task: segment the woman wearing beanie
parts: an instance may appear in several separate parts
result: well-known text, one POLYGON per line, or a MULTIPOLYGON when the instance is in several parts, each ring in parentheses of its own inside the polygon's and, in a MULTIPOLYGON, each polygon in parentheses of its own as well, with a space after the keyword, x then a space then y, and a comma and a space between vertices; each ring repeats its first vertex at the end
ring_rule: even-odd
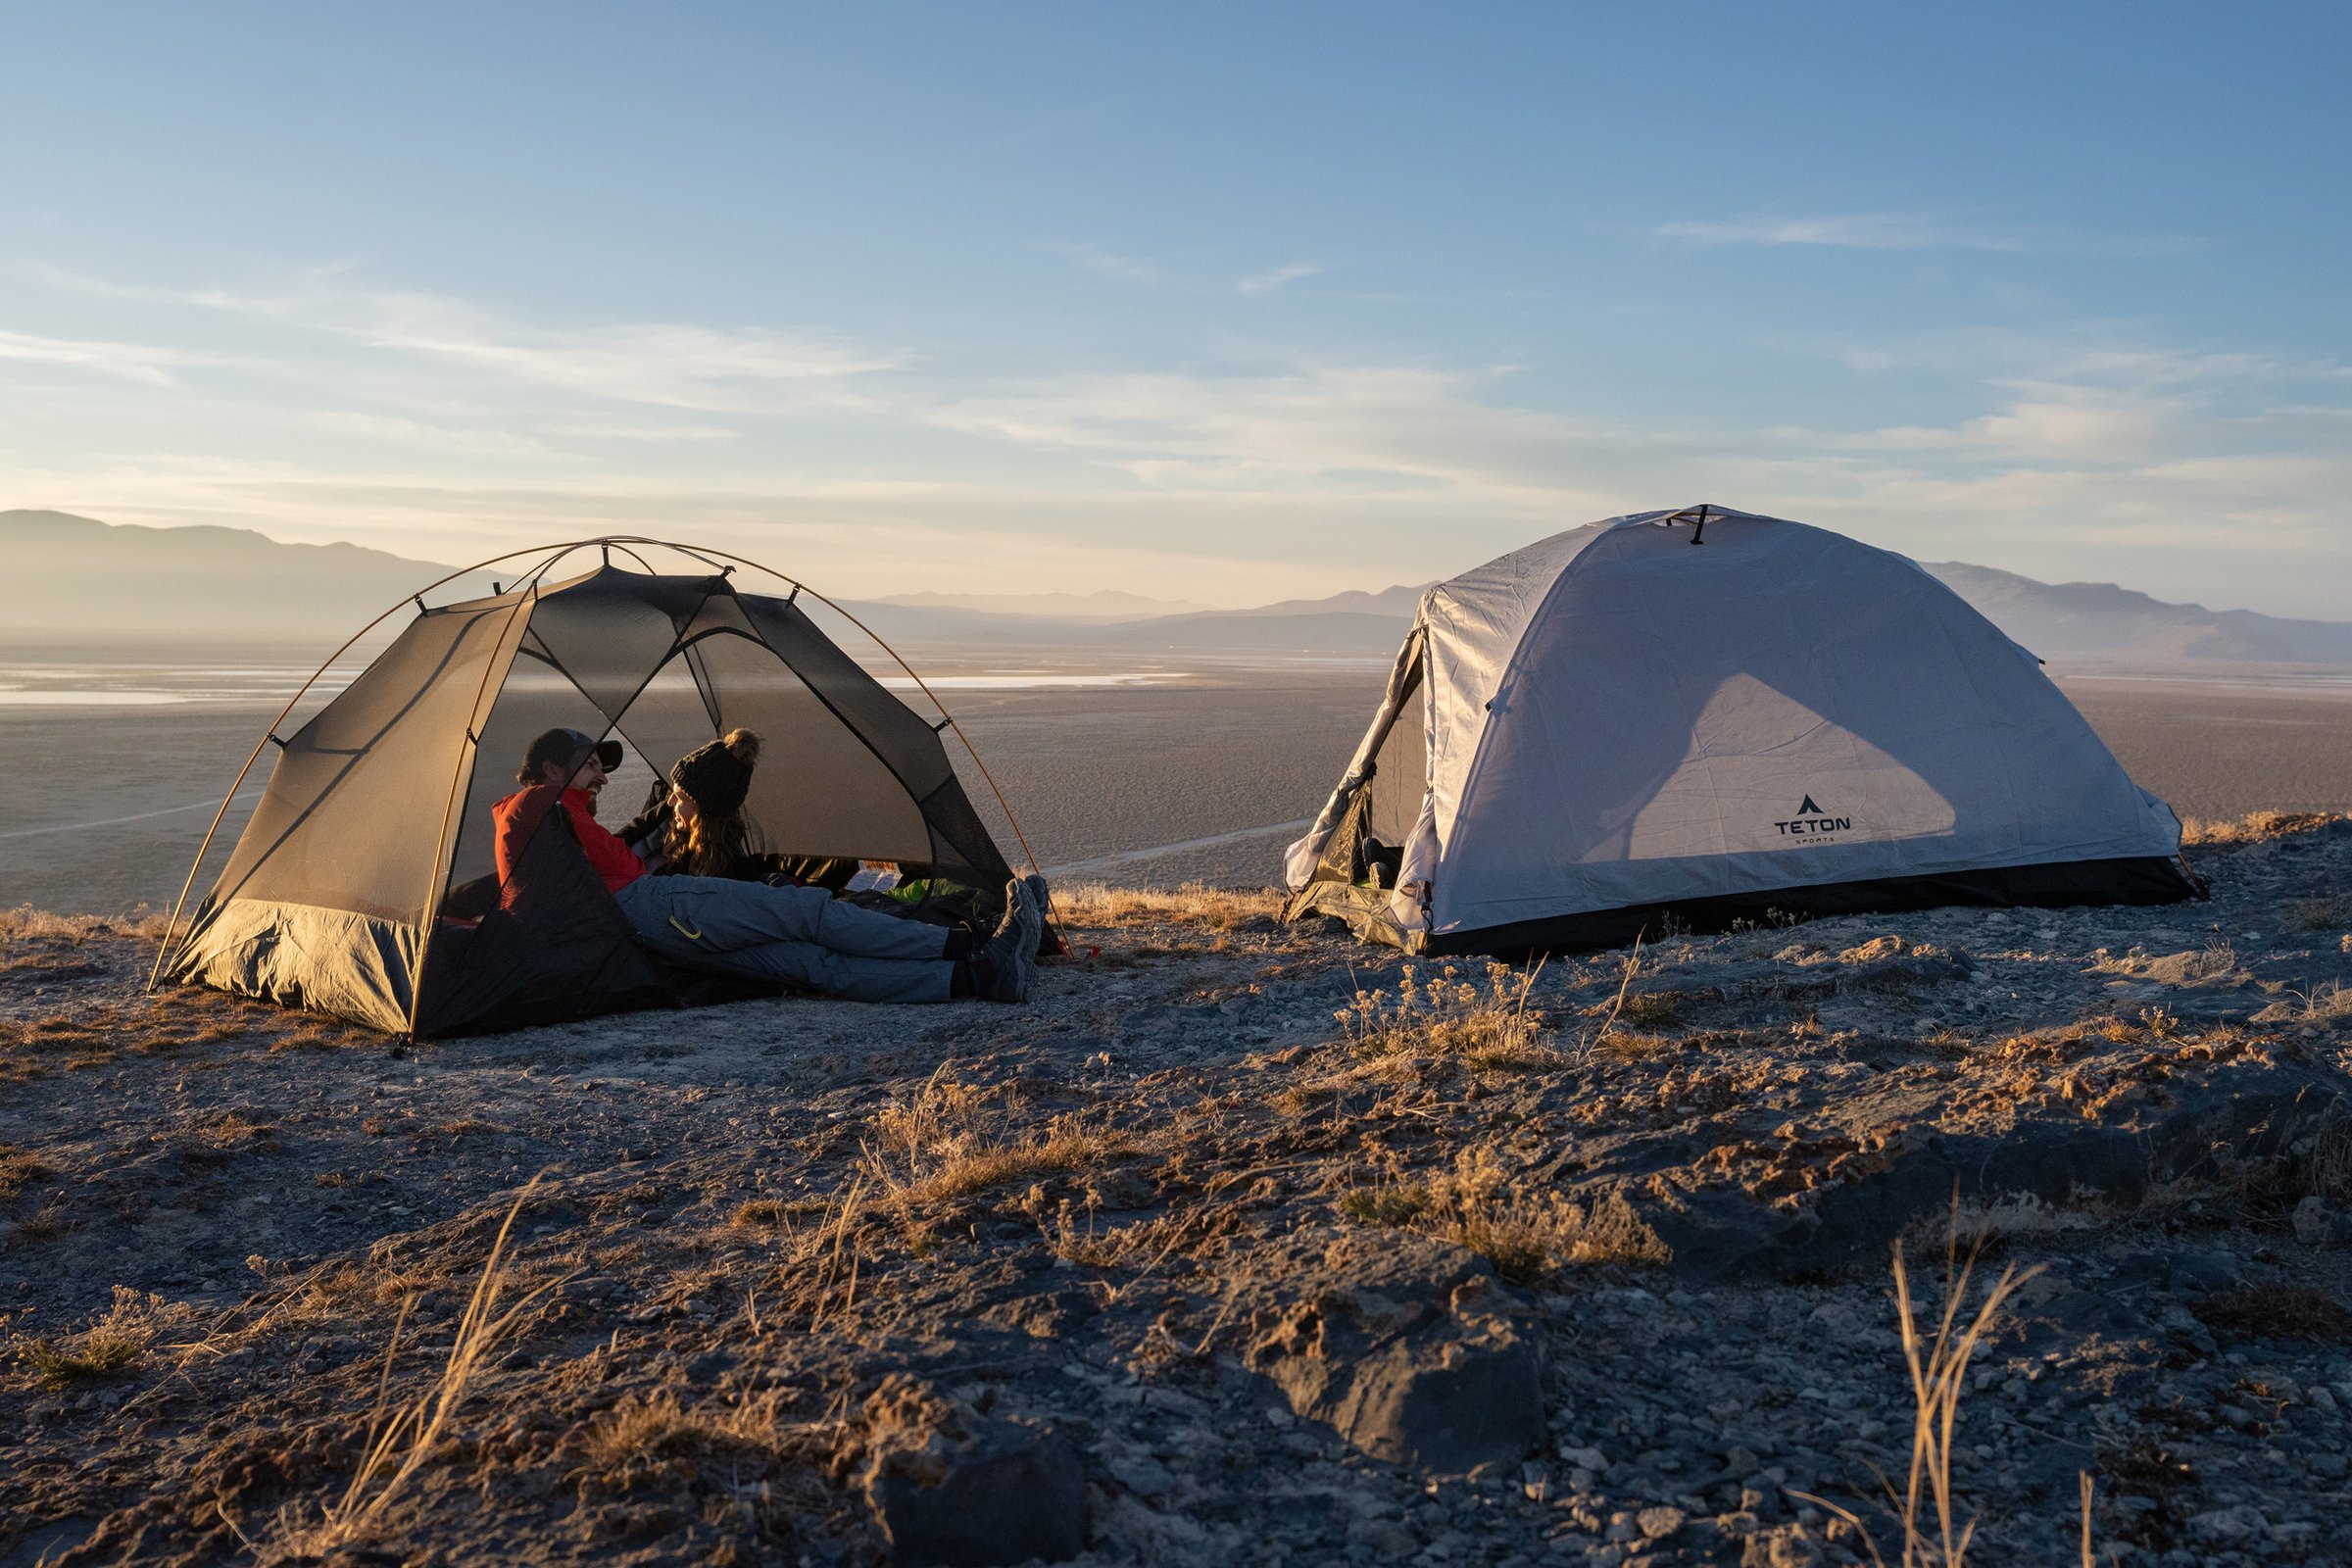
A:
POLYGON ((778 871, 780 857, 757 854, 742 809, 761 748, 760 738, 749 729, 738 728, 687 755, 673 765, 662 797, 617 835, 647 858, 649 871, 662 875, 686 875, 759 881, 778 871))
MULTIPOLYGON (((593 809, 567 810, 566 819, 641 944, 685 967, 763 984, 793 986, 851 1001, 942 1002, 968 995, 1003 1002, 1026 1001, 1044 929, 1042 877, 1007 883, 1005 918, 985 943, 974 943, 972 932, 901 918, 835 900, 827 889, 734 879, 723 872, 757 867, 741 812, 759 752, 758 736, 739 729, 682 759, 671 770, 665 828, 649 861, 593 821, 593 809), (627 864, 617 875, 604 868, 614 856, 627 864)), ((617 759, 574 745, 583 755, 543 760, 540 783, 497 804, 500 885, 512 882, 521 861, 521 840, 551 813, 531 798, 559 790, 575 793, 579 773, 594 772, 597 783, 617 759)), ((661 813, 650 811, 625 830, 647 848, 661 813)), ((555 737, 594 746, 585 735, 553 730, 534 744, 533 757, 555 737)))

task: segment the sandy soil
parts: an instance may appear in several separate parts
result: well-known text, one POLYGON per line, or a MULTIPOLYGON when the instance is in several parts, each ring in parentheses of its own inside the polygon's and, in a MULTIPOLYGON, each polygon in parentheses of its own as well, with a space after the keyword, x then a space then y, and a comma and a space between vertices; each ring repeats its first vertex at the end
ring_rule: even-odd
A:
POLYGON ((1278 927, 1259 896, 1071 895, 1078 959, 1051 967, 1032 1005, 891 1010, 791 999, 408 1047, 210 994, 137 995, 138 932, 102 922, 17 918, 0 950, 0 1564, 909 1562, 1026 1541, 1092 1562, 1848 1563, 1861 1543, 1815 1495, 1861 1514, 1893 1556, 1899 1531, 1872 1500, 1910 1458, 1911 1401, 1887 1288, 1887 1246, 1904 1237, 1931 1333, 1951 1201, 1987 1251, 1964 1297, 1964 1324, 2006 1266, 2032 1271, 1964 1369, 1954 1477, 1992 1562, 2074 1562, 2078 1473, 2091 1475, 2100 1560, 2171 1564, 2326 1561, 2351 1527, 2352 1147, 2338 1106, 2352 1042, 2352 820, 2269 821, 2201 847, 2213 902, 2146 910, 1946 911, 1767 927, 1446 981, 1320 931, 1278 927), (377 1407, 442 1421, 363 1460, 377 1407), (512 1212, 488 1321, 467 1306, 512 1212))

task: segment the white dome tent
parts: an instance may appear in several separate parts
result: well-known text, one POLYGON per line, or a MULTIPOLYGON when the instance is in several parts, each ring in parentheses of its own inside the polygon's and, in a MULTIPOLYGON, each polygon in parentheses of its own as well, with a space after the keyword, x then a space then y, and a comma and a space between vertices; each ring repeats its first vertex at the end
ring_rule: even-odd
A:
POLYGON ((2168 806, 2138 788, 2032 656, 1912 561, 1823 529, 1709 506, 1609 518, 1537 542, 1426 591, 1373 723, 1314 826, 1286 852, 1287 915, 1337 914, 1364 937, 1422 953, 1523 953, 1618 944, 1676 919, 1692 930, 1748 918, 1967 904, 2045 906, 2173 903, 2198 891, 2178 859, 2180 827, 2168 806))

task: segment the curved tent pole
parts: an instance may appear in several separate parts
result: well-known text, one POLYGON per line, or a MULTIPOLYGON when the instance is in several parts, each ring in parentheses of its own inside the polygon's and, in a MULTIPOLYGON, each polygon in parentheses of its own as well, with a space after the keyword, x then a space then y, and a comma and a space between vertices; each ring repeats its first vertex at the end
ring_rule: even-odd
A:
MULTIPOLYGON (((474 734, 493 674, 502 674, 492 645, 493 657, 485 660, 485 666, 467 721, 465 746, 459 749, 458 758, 446 795, 444 812, 429 872, 426 894, 420 912, 422 931, 412 987, 407 1031, 414 1039, 434 937, 439 925, 438 905, 449 871, 450 826, 462 781, 469 776, 468 761, 478 760, 479 743, 474 734)), ((505 643, 516 615, 537 604, 540 578, 571 550, 556 551, 518 586, 521 591, 499 633, 498 643, 505 643)))
POLYGON ((273 717, 236 776, 202 842, 172 910, 145 990, 152 991, 170 955, 176 926, 192 885, 230 804, 278 726, 333 663, 375 627, 412 602, 419 602, 423 593, 502 562, 546 551, 556 552, 540 570, 563 555, 596 541, 582 541, 561 546, 539 546, 509 552, 453 571, 395 603, 361 628, 329 655, 273 717))

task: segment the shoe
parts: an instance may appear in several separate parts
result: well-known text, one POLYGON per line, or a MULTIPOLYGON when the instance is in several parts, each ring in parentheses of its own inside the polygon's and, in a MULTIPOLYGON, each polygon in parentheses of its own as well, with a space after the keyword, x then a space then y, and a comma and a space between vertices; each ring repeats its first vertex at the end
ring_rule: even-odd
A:
POLYGON ((1048 915, 1051 908, 1050 891, 1043 873, 1033 873, 1020 879, 1020 885, 1029 892, 1042 920, 1048 915))
POLYGON ((988 981, 983 993, 989 1001, 1015 1004, 1025 1002, 1036 977, 1036 953, 1043 936, 1044 916, 1033 895, 1023 883, 1016 881, 1006 884, 1007 914, 978 955, 988 969, 988 981))

